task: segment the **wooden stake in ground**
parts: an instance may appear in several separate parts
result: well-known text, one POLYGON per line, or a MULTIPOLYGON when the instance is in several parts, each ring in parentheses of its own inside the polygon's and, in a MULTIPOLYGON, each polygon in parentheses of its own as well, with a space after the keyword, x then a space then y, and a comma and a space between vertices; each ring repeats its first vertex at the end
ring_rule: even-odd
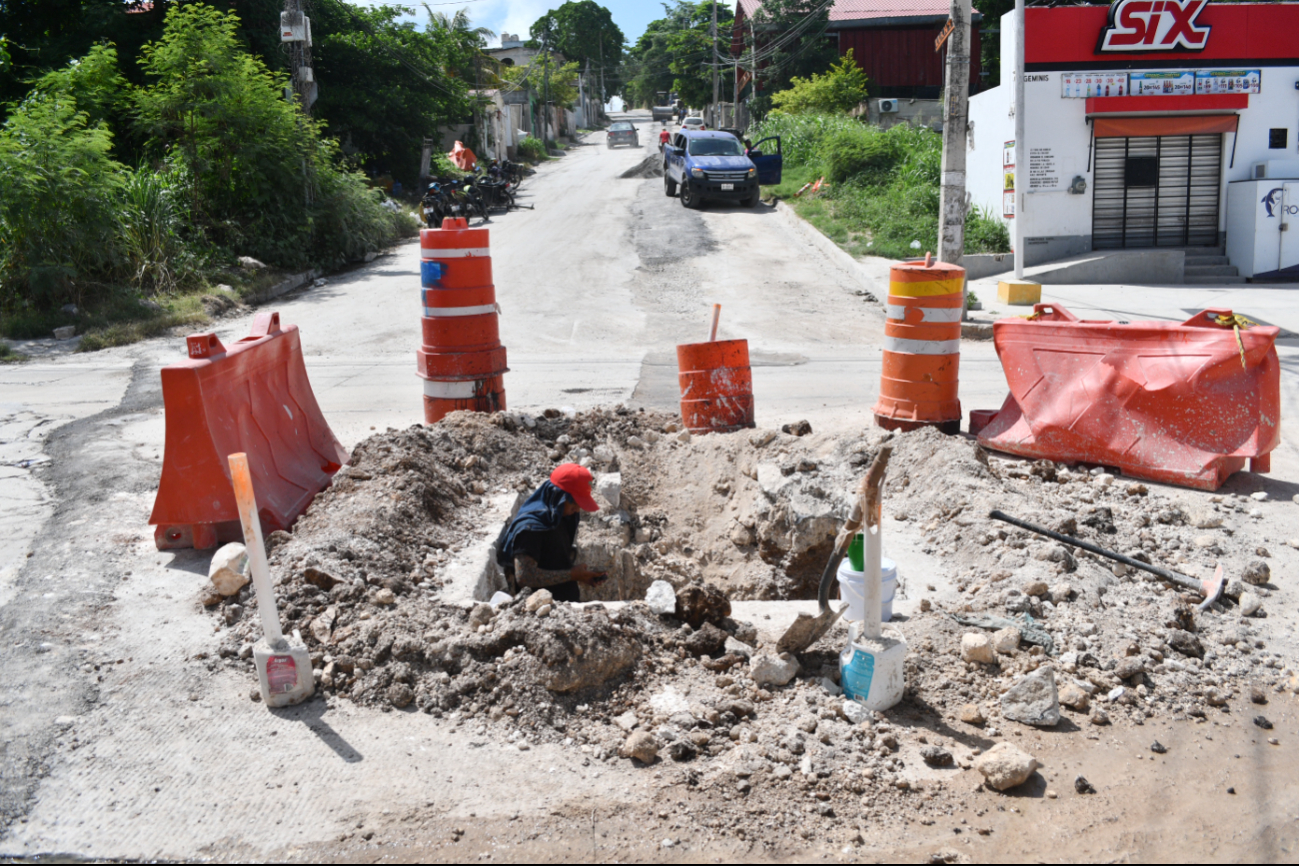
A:
POLYGON ((714 304, 712 321, 709 342, 715 341, 718 329, 721 305, 719 304, 714 304))

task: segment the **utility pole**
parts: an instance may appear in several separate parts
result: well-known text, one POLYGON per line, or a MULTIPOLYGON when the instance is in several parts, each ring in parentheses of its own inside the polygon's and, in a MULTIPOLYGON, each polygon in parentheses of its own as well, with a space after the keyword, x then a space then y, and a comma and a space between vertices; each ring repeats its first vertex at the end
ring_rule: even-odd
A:
POLYGON ((543 39, 543 71, 542 135, 543 152, 547 149, 548 138, 547 134, 550 123, 549 92, 549 61, 548 40, 548 31, 543 39))
POLYGON ((579 104, 581 108, 581 118, 579 122, 580 126, 588 128, 592 126, 587 117, 589 110, 586 99, 585 92, 585 79, 589 72, 589 58, 586 64, 586 70, 583 74, 579 75, 579 104))
POLYGON ((303 0, 284 0, 284 13, 281 17, 281 42, 287 44, 289 57, 288 61, 293 93, 297 98, 304 113, 309 113, 317 97, 317 88, 312 67, 310 21, 303 13, 303 0))
POLYGON ((966 160, 969 95, 971 0, 951 0, 950 15, 953 28, 946 42, 947 54, 940 202, 940 223, 938 261, 958 265, 963 257, 966 211, 966 160))
POLYGON ((714 127, 719 126, 717 117, 719 98, 719 74, 717 40, 717 1, 713 0, 712 5, 712 22, 711 26, 712 48, 712 85, 713 89, 712 100, 713 116, 712 120, 714 127))
POLYGON ((1025 250, 1024 243, 1025 192, 1028 177, 1027 154, 1025 143, 1025 37, 1025 0, 1015 0, 1015 82, 1014 101, 1015 121, 1014 212, 1012 228, 1015 280, 1023 280, 1025 250))
POLYGON ((600 99, 601 111, 603 111, 603 107, 607 99, 607 92, 605 88, 603 48, 603 29, 601 29, 600 36, 600 99))
POLYGON ((738 103, 739 91, 738 74, 740 69, 738 57, 733 69, 731 69, 733 81, 732 121, 732 128, 738 128, 738 103))

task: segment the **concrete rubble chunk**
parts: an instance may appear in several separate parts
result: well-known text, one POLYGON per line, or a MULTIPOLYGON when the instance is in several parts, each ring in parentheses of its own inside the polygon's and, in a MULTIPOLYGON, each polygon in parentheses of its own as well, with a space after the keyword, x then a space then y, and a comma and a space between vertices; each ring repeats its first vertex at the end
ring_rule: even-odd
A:
POLYGON ((974 704, 966 704, 961 707, 958 712, 958 718, 963 722, 975 726, 981 726, 985 724, 986 720, 982 712, 978 706, 974 704))
POLYGON ((1014 683, 1001 698, 1003 716, 1010 720, 1040 727, 1051 727, 1059 723, 1061 717, 1054 673, 1050 668, 1042 668, 1014 683))
POLYGON ((542 606, 553 604, 553 594, 548 590, 543 588, 532 592, 527 598, 525 602, 525 610, 532 613, 536 613, 542 606))
POLYGON ((622 486, 621 473, 607 473, 599 476, 596 481, 596 493, 615 510, 621 508, 621 490, 622 486))
POLYGON ((1251 560, 1241 573, 1240 578, 1247 584, 1258 586, 1266 585, 1271 579, 1270 565, 1261 559, 1251 560))
POLYGON ((1038 768, 1039 764, 1035 758, 1011 744, 1003 742, 995 745, 985 753, 975 758, 974 767, 984 777, 986 786, 998 791, 1005 791, 1027 781, 1038 768))
POLYGON ((240 543, 230 543, 219 548, 213 557, 209 569, 209 577, 216 591, 225 598, 235 595, 250 582, 248 558, 245 546, 240 543))
POLYGON ((1058 689, 1058 699, 1061 705, 1078 712, 1085 712, 1089 709, 1090 698, 1086 691, 1076 684, 1072 683, 1067 683, 1058 689))
POLYGON ((1021 631, 1016 627, 1011 626, 997 631, 992 634, 991 639, 994 648, 997 653, 1005 655, 1014 654, 1018 649, 1021 639, 1021 631))
POLYGON ((619 756, 628 759, 634 759, 646 764, 653 763, 658 754, 659 746, 657 739, 649 733, 644 731, 636 731, 631 734, 619 749, 619 756))
POLYGON ((1262 608, 1262 599, 1254 593, 1249 591, 1243 591, 1239 598, 1240 614, 1247 617, 1256 615, 1262 608))
POLYGON ((614 723, 621 729, 626 732, 631 732, 638 726, 639 722, 637 717, 634 711, 628 711, 614 718, 614 723))
POLYGON ((966 633, 961 640, 961 656, 964 661, 987 664, 996 663, 996 650, 992 641, 987 634, 980 633, 966 633))
POLYGON ((676 594, 671 584, 663 580, 655 580, 649 587, 646 594, 646 603, 655 614, 662 615, 674 615, 676 611, 676 594))
POLYGON ((724 652, 737 655, 749 660, 755 651, 752 646, 733 637, 727 637, 724 646, 724 652))
POLYGON ((800 668, 798 661, 789 653, 782 653, 778 655, 771 653, 762 653, 752 658, 750 664, 750 677, 758 687, 771 686, 783 686, 789 683, 797 674, 800 668))
POLYGON ((852 724, 860 724, 868 720, 870 716, 870 711, 862 704, 854 700, 845 700, 842 705, 841 710, 845 719, 852 724))

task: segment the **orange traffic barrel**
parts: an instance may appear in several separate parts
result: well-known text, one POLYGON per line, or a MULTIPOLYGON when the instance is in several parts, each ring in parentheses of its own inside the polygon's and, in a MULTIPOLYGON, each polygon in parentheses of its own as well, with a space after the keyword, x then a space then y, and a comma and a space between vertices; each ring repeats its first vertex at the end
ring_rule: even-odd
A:
POLYGON ((481 228, 470 229, 464 218, 447 218, 440 229, 421 230, 421 322, 422 344, 417 354, 417 373, 424 381, 425 422, 433 424, 454 410, 493 412, 505 409, 503 374, 507 372, 506 351, 499 341, 498 309, 492 278, 489 231, 481 228))
POLYGON ((726 432, 755 427, 751 372, 747 339, 677 345, 681 400, 681 411, 685 427, 693 433, 726 432))
POLYGON ((910 262, 892 266, 887 306, 880 397, 873 410, 877 423, 886 429, 911 430, 924 426, 935 426, 945 433, 958 433, 962 416, 958 394, 958 380, 965 271, 959 266, 935 262, 910 262))

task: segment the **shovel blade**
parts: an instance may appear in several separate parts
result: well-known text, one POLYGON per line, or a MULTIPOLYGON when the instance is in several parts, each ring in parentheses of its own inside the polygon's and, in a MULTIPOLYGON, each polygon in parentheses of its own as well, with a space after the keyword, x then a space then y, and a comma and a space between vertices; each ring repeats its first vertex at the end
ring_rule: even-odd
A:
POLYGON ((844 611, 830 609, 816 616, 800 612, 794 621, 777 643, 777 653, 788 652, 798 654, 806 651, 828 632, 844 611))

